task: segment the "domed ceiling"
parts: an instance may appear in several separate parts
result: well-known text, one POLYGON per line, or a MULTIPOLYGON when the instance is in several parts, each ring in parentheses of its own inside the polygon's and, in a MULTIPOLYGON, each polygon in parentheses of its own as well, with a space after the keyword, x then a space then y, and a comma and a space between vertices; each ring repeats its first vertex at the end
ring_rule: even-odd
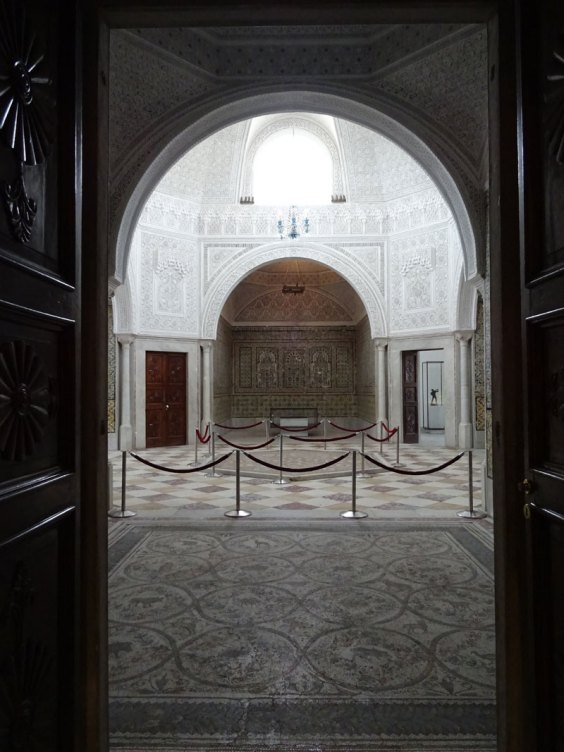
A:
POLYGON ((293 258, 277 261, 266 265, 248 275, 229 296, 222 314, 232 325, 283 324, 356 324, 365 314, 364 307, 357 294, 348 282, 327 266, 311 260, 293 258))

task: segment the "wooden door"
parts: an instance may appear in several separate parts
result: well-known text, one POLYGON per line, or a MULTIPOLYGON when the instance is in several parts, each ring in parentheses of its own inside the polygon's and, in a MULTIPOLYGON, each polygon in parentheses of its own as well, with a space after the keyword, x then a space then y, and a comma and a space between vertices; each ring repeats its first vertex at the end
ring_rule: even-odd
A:
MULTIPOLYGON (((80 134, 80 75, 78 39, 78 4, 54 0, 48 3, 31 0, 0 0, 0 711, 0 749, 57 752, 74 749, 80 695, 75 682, 79 672, 81 621, 77 548, 81 502, 81 416, 78 408, 80 397, 81 326, 80 315, 80 202, 76 196, 81 173, 80 134)), ((90 627, 82 624, 85 638, 90 627)))
POLYGON ((538 752, 561 752, 564 748, 564 535, 564 4, 559 0, 546 0, 540 3, 522 2, 518 42, 521 62, 520 88, 522 137, 520 145, 520 179, 523 267, 523 347, 525 363, 525 405, 526 409, 525 458, 526 477, 521 487, 525 495, 529 537, 528 558, 528 609, 531 616, 534 704, 536 715, 533 748, 538 752))
POLYGON ((402 388, 403 410, 403 441, 406 443, 418 443, 419 436, 418 417, 418 394, 417 371, 417 351, 402 351, 402 388))
POLYGON ((153 447, 184 445, 186 441, 186 355, 182 353, 158 352, 152 352, 146 353, 146 447, 153 447))

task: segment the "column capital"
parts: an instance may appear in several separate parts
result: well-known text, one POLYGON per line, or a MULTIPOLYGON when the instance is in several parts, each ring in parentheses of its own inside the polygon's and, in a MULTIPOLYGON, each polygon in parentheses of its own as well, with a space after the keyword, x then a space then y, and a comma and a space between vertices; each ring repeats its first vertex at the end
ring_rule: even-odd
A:
POLYGON ((466 330, 460 331, 455 332, 455 337, 456 341, 462 343, 470 341, 474 335, 474 331, 470 330, 466 330))
POLYGON ((130 345, 134 342, 135 338, 135 336, 131 334, 121 334, 121 333, 116 336, 120 345, 130 345))
POLYGON ((389 340, 386 338, 374 338, 373 340, 374 346, 378 348, 379 349, 383 349, 387 347, 389 340))

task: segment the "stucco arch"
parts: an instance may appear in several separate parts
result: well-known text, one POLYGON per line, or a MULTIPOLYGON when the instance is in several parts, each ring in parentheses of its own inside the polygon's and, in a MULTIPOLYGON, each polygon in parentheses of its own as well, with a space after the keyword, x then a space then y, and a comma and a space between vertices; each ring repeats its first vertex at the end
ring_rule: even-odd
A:
MULTIPOLYGON (((116 253, 110 260, 110 268, 114 270, 111 284, 121 284, 125 278, 131 239, 141 212, 149 196, 168 169, 190 148, 211 134, 238 121, 261 115, 287 111, 310 111, 350 120, 378 132, 394 141, 420 163, 434 181, 452 211, 461 239, 466 280, 478 275, 478 257, 475 238, 481 235, 479 218, 475 214, 468 191, 460 179, 456 179, 437 155, 415 130, 424 131, 424 127, 388 103, 359 94, 355 100, 355 91, 342 91, 336 85, 333 91, 278 91, 246 95, 236 92, 210 101, 196 109, 180 111, 166 122, 166 131, 168 140, 152 160, 145 163, 133 188, 127 187, 119 207, 115 208, 114 229, 110 229, 110 249, 116 253)), ((124 172, 137 171, 128 161, 121 170, 121 180, 124 172)), ((433 143, 433 133, 429 129, 427 141, 433 143)), ((132 155, 131 160, 139 162, 139 155, 132 155)), ((157 128, 156 140, 160 136, 157 128)))
POLYGON ((206 293, 203 303, 201 336, 205 339, 215 339, 222 310, 231 292, 248 274, 262 266, 273 261, 289 258, 302 258, 317 261, 330 267, 344 278, 356 291, 365 307, 370 325, 372 337, 387 337, 383 301, 372 271, 363 263, 340 250, 323 244, 297 240, 290 243, 282 241, 262 245, 246 251, 224 267, 216 277, 206 293))

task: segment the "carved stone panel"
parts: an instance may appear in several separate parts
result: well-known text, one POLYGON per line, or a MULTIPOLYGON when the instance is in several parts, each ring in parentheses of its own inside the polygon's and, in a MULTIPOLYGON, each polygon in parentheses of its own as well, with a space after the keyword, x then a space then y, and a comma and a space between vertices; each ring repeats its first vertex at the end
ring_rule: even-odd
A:
POLYGON ((283 385, 285 389, 294 390, 300 390, 304 388, 305 382, 305 349, 292 348, 292 349, 282 351, 283 364, 282 368, 283 380, 283 385))

